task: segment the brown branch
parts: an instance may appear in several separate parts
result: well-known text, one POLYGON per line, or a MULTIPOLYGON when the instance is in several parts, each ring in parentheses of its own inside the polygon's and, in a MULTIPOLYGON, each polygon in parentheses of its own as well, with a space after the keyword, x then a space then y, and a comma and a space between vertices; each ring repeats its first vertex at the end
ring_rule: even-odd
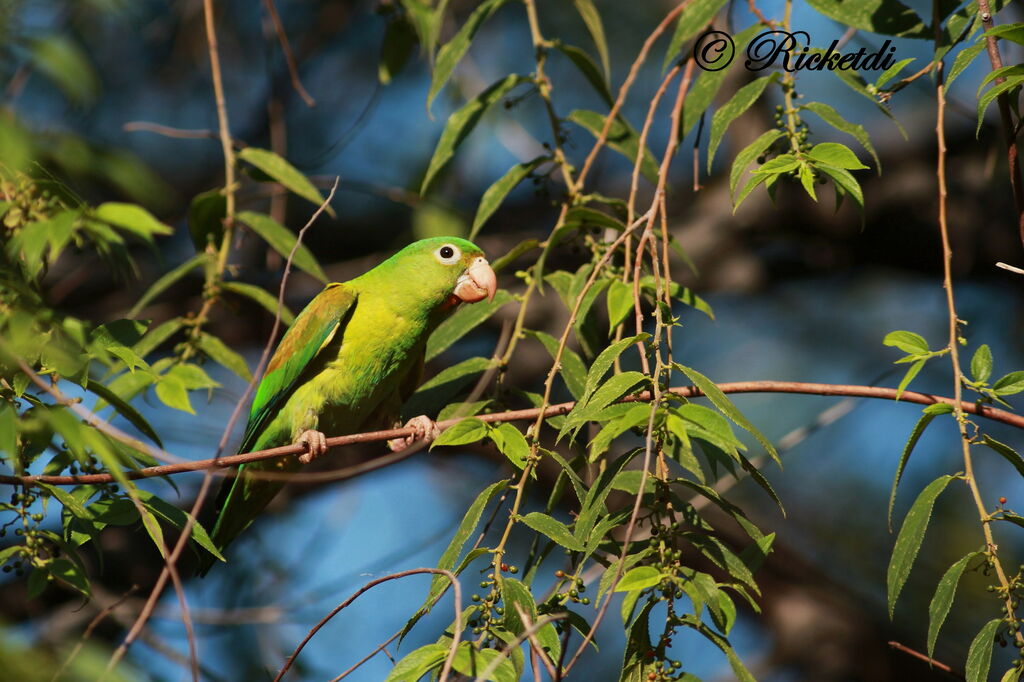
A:
MULTIPOLYGON (((452 645, 443 667, 439 678, 441 682, 445 681, 450 673, 454 659, 461 637, 461 623, 462 613, 461 586, 456 575, 449 570, 434 568, 418 568, 387 575, 369 582, 336 607, 316 624, 307 634, 289 657, 272 682, 279 682, 283 678, 307 643, 312 639, 323 626, 360 596, 374 587, 385 582, 418 574, 428 573, 442 575, 448 578, 453 587, 454 593, 455 625, 453 629, 453 638, 452 645)), ((386 641, 379 649, 383 649, 387 645, 386 641)))
POLYGON ((310 109, 316 105, 316 101, 306 90, 301 82, 297 69, 296 62, 281 20, 273 0, 265 0, 264 2, 273 24, 284 55, 293 87, 310 109))
MULTIPOLYGON (((726 394, 761 393, 781 393, 825 396, 871 398, 897 401, 895 388, 858 385, 763 380, 721 383, 717 386, 726 394)), ((214 469, 223 469, 262 460, 305 453, 306 445, 292 445, 216 458, 148 467, 124 473, 132 480, 214 469)), ((0 484, 31 485, 36 482, 54 485, 77 485, 115 482, 109 474, 85 474, 81 475, 56 475, 0 476, 0 484)), ((399 428, 332 437, 326 441, 329 448, 340 447, 361 443, 380 442, 414 435, 413 428, 399 428)), ((1024 429, 1024 416, 975 402, 961 401, 961 407, 964 412, 1024 429)), ((530 408, 475 416, 486 423, 498 423, 536 419, 542 412, 537 408, 530 408)), ((954 405, 953 399, 943 396, 904 390, 898 402, 928 405, 939 403, 954 405)), ((577 404, 571 401, 549 406, 543 412, 543 419, 566 414, 577 404)), ((668 392, 687 398, 704 396, 702 392, 693 386, 671 388, 668 392)), ((625 398, 623 402, 645 402, 651 399, 648 391, 625 398)), ((439 430, 447 429, 459 420, 438 421, 439 430)), ((287 480, 300 480, 301 474, 280 474, 287 480)), ((394 453, 380 459, 392 459, 404 453, 394 453)), ((324 472, 335 475, 339 472, 324 472)))
MULTIPOLYGON (((997 95, 997 103, 1007 148, 1008 172, 1018 218, 1018 231, 1023 244, 1024 242, 1024 188, 1021 184, 1019 150, 1016 140, 1016 132, 1013 125, 1008 92, 997 95)), ((1003 64, 996 37, 989 35, 986 39, 986 47, 991 66, 993 71, 1003 68, 1003 64)), ((985 31, 991 30, 994 26, 989 0, 978 0, 978 12, 981 16, 985 31)), ((1005 78, 999 77, 994 80, 996 85, 1004 82, 1005 78)))
MULTIPOLYGON (((126 132, 149 132, 172 138, 185 139, 220 139, 219 133, 208 129, 182 129, 145 121, 132 121, 124 124, 121 128, 126 132)), ((234 149, 240 150, 248 147, 243 141, 232 138, 231 143, 234 149)))
POLYGON ((927 663, 931 666, 957 679, 964 679, 964 676, 956 672, 948 665, 936 660, 901 643, 896 641, 889 641, 887 645, 896 650, 902 652, 927 663))

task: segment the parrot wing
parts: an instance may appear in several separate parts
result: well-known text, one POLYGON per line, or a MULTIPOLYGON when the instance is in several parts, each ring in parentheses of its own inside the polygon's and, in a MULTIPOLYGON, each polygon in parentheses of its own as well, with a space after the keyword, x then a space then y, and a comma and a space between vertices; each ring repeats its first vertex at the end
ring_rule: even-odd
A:
POLYGON ((270 361, 256 393, 251 409, 248 424, 238 452, 247 452, 254 445, 266 423, 286 400, 321 350, 329 344, 354 310, 357 298, 356 293, 341 283, 331 283, 305 308, 285 334, 270 361))

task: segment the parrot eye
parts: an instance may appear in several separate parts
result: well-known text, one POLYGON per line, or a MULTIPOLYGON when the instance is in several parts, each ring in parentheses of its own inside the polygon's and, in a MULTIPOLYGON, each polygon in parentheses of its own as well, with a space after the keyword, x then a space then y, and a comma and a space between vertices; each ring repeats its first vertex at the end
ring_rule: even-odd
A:
POLYGON ((453 245, 445 244, 435 251, 435 257, 443 264, 448 265, 457 262, 461 256, 460 250, 453 245))

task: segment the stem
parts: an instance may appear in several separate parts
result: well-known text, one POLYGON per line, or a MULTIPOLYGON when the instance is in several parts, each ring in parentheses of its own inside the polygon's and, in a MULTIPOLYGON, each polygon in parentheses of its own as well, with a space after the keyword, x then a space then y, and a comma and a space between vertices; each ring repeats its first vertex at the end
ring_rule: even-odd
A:
MULTIPOLYGON (((1019 150, 1016 140, 1016 131, 1012 118, 1009 98, 1007 93, 1002 93, 996 98, 1007 148, 1008 170, 1014 201, 1018 216, 1018 227, 1021 240, 1024 242, 1024 188, 1021 184, 1019 150)), ((986 35, 986 47, 992 69, 996 70, 1003 67, 1000 51, 995 37, 986 35)), ((982 22, 986 32, 995 26, 988 0, 978 0, 978 11, 982 18, 982 22)), ((1002 77, 994 79, 996 86, 1006 80, 1002 77)))
MULTIPOLYGON (((939 205, 938 217, 943 253, 943 285, 945 290, 949 322, 949 334, 948 347, 953 373, 954 385, 953 406, 960 437, 964 467, 964 477, 978 512, 986 547, 986 553, 994 568, 1001 588, 1005 595, 1004 605, 1008 618, 1013 622, 1015 615, 1009 582, 998 555, 991 527, 991 516, 987 511, 974 473, 971 452, 971 439, 967 430, 967 421, 962 404, 962 376, 959 355, 959 321, 955 306, 952 278, 952 260, 953 254, 950 243, 946 207, 947 192, 945 171, 946 147, 944 131, 945 87, 943 81, 943 65, 940 61, 936 68, 937 80, 937 174, 939 205)), ((1014 634, 1018 644, 1024 644, 1024 634, 1019 630, 1014 634)))

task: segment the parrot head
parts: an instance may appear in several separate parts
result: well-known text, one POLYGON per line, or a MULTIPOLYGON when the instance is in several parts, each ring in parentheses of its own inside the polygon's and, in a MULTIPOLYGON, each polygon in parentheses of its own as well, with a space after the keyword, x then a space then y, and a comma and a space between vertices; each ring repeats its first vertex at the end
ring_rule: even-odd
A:
POLYGON ((418 296, 434 301, 439 307, 452 308, 461 303, 475 303, 484 299, 493 300, 497 288, 496 277, 481 249, 470 241, 455 237, 435 237, 414 242, 397 253, 374 270, 385 270, 393 280, 406 284, 415 282, 414 289, 418 296))

